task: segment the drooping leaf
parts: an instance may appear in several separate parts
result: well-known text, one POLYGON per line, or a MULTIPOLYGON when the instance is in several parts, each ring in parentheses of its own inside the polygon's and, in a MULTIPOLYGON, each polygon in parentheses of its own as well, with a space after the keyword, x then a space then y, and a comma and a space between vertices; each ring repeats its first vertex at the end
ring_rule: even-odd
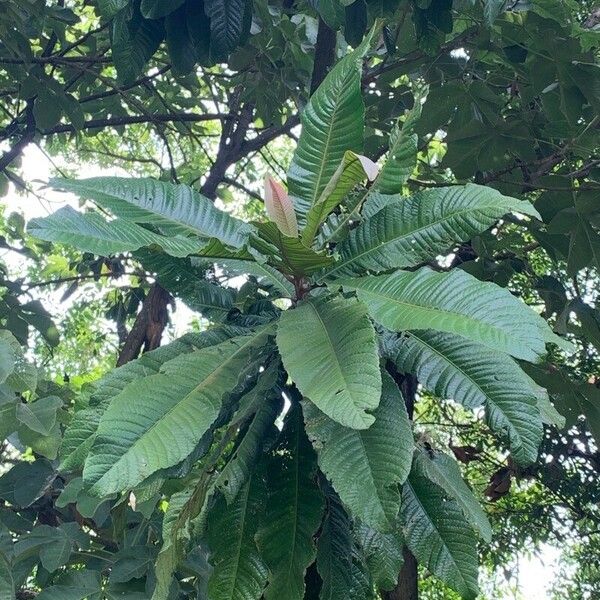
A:
POLYGON ((284 187, 269 175, 265 176, 265 209, 271 221, 275 223, 282 234, 289 237, 298 238, 298 228, 296 216, 293 205, 284 187))
POLYGON ((173 184, 148 178, 133 179, 117 177, 98 177, 79 180, 54 179, 49 183, 53 188, 73 193, 84 199, 92 200, 118 217, 138 223, 152 224, 158 227, 166 234, 194 235, 206 238, 215 238, 238 249, 246 243, 251 227, 245 223, 216 208, 213 203, 189 186, 173 184))
POLYGON ((396 530, 390 533, 382 533, 362 523, 358 523, 355 527, 355 535, 361 550, 364 555, 376 589, 383 590, 390 590, 396 586, 401 568, 404 560, 403 555, 404 540, 400 532, 396 530))
POLYGON ((262 284, 268 284, 281 295, 284 297, 292 297, 294 293, 294 286, 285 276, 276 269, 265 263, 261 263, 247 260, 231 259, 217 259, 217 264, 223 267, 226 271, 240 275, 251 275, 257 278, 258 282, 262 284))
POLYGON ((306 225, 302 233, 302 241, 307 247, 311 245, 319 227, 344 198, 358 183, 367 179, 371 182, 377 175, 378 166, 368 158, 350 151, 347 151, 331 179, 326 185, 316 203, 311 206, 306 217, 306 225))
POLYGON ((437 577, 467 600, 474 600, 478 592, 477 581, 478 577, 477 538, 456 502, 446 497, 441 489, 416 468, 411 474, 403 487, 402 498, 402 511, 406 544, 414 555, 419 563, 425 566, 437 577))
POLYGON ((156 584, 151 600, 167 600, 170 594, 170 587, 173 575, 182 551, 181 545, 190 538, 190 531, 189 522, 199 483, 197 476, 182 490, 172 495, 162 523, 162 536, 163 542, 155 566, 156 584))
POLYGON ((112 399, 123 391, 125 387, 139 379, 158 373, 164 363, 182 354, 216 345, 245 332, 240 328, 225 326, 198 333, 187 334, 170 344, 161 347, 151 352, 145 353, 139 358, 109 372, 95 384, 95 389, 92 394, 89 407, 76 412, 65 433, 60 452, 61 459, 60 470, 65 473, 81 469, 94 440, 100 420, 112 399))
POLYGON ((491 526, 487 517, 480 504, 462 477, 458 464, 455 459, 442 452, 426 451, 418 447, 415 453, 415 460, 418 464, 418 469, 437 485, 451 498, 456 501, 470 525, 477 531, 486 542, 491 542, 492 534, 491 526))
POLYGON ((418 148, 418 136, 414 131, 415 125, 421 114, 421 105, 422 94, 415 94, 413 109, 408 111, 402 123, 398 122, 394 127, 389 137, 389 151, 384 165, 372 186, 373 191, 377 191, 383 194, 395 194, 400 192, 415 168, 417 160, 418 148))
POLYGON ((315 557, 316 551, 313 539, 321 521, 323 509, 323 499, 316 482, 316 458, 302 426, 300 410, 296 407, 288 417, 281 442, 268 467, 268 500, 264 510, 262 524, 257 534, 257 541, 261 556, 267 565, 270 572, 264 600, 304 600, 304 578, 305 570, 315 557))
POLYGON ((29 223, 28 230, 31 235, 47 241, 59 242, 70 245, 83 251, 104 256, 136 250, 142 247, 156 245, 172 256, 183 257, 198 251, 203 245, 201 240, 179 236, 168 237, 157 234, 134 223, 121 219, 106 221, 100 214, 92 212, 80 213, 69 206, 65 206, 47 217, 32 219, 29 223))
POLYGON ((255 536, 265 504, 265 489, 261 474, 257 473, 243 486, 233 503, 228 505, 221 497, 209 516, 208 539, 212 553, 211 559, 214 569, 208 584, 209 597, 213 600, 260 600, 267 580, 267 568, 259 554, 255 540, 255 536))
POLYGON ((296 309, 283 312, 278 325, 277 342, 284 366, 302 394, 308 398, 322 411, 332 419, 347 427, 364 430, 374 422, 374 415, 367 413, 378 406, 381 393, 381 380, 374 329, 367 316, 365 305, 339 297, 334 297, 329 299, 312 299, 298 305, 296 309))
POLYGON ((334 493, 328 493, 326 515, 318 541, 316 561, 317 569, 322 581, 322 585, 319 596, 320 600, 347 600, 351 595, 353 583, 352 572, 352 550, 351 521, 344 508, 334 493))
POLYGON ((484 406, 486 421, 492 430, 508 439, 512 455, 520 463, 527 464, 535 461, 543 433, 540 411, 537 405, 537 397, 545 394, 544 390, 535 384, 509 356, 458 336, 430 331, 414 331, 402 344, 396 357, 396 362, 401 371, 415 373, 422 384, 442 398, 451 398, 471 409, 484 406))
POLYGON ((361 73, 362 59, 370 47, 374 31, 363 40, 359 47, 338 62, 312 96, 302 113, 302 133, 288 173, 288 188, 294 202, 300 221, 304 223, 306 212, 317 202, 330 179, 332 178, 346 151, 360 152, 363 144, 364 106, 361 91, 361 73))
POLYGON ((504 196, 494 189, 473 184, 431 189, 407 198, 397 197, 369 219, 362 222, 338 247, 340 258, 327 275, 349 275, 363 273, 367 271, 380 272, 402 267, 414 266, 450 249, 456 243, 468 240, 487 229, 506 213, 513 212, 539 216, 533 207, 527 202, 504 196))
POLYGON ((228 503, 233 501, 242 487, 249 478, 254 467, 261 455, 265 441, 265 436, 274 423, 280 408, 280 402, 272 396, 278 392, 272 389, 273 383, 273 375, 277 376, 277 370, 273 370, 264 377, 260 378, 253 393, 261 395, 261 403, 248 428, 243 438, 240 442, 231 458, 223 468, 215 482, 215 488, 221 492, 228 503))
POLYGON ((376 421, 367 429, 357 430, 344 427, 331 419, 308 401, 304 401, 303 408, 305 416, 307 433, 318 455, 319 465, 354 518, 381 532, 388 532, 393 529, 399 508, 399 486, 407 477, 411 467, 413 448, 413 434, 400 391, 389 375, 384 373, 381 400, 373 415, 376 421))
POLYGON ((41 497, 48 489, 56 477, 56 473, 49 461, 38 459, 33 462, 20 462, 15 465, 9 470, 0 476, 0 497, 15 506, 24 508, 29 506, 41 497))
POLYGON ((249 360, 256 348, 266 342, 268 332, 261 330, 256 333, 231 339, 219 345, 180 355, 164 364, 159 373, 129 383, 113 400, 101 419, 96 437, 83 471, 84 481, 95 495, 104 496, 133 487, 158 470, 175 465, 190 454, 202 436, 218 416, 223 396, 236 386, 240 372, 249 360))
POLYGON ((196 47, 195 41, 192 36, 188 24, 188 11, 187 4, 182 5, 177 9, 170 13, 165 19, 166 42, 172 66, 173 73, 176 75, 187 75, 193 70, 198 60, 198 53, 196 47))
POLYGON ((390 275, 370 276, 355 278, 341 278, 334 283, 340 284, 347 290, 353 290, 367 306, 372 317, 383 326, 395 331, 425 329, 431 329, 457 334, 497 351, 502 351, 524 360, 535 362, 545 353, 545 343, 554 343, 571 350, 570 344, 552 332, 545 320, 506 290, 492 283, 482 282, 463 271, 435 272, 428 268, 422 268, 413 272, 398 271, 390 275))

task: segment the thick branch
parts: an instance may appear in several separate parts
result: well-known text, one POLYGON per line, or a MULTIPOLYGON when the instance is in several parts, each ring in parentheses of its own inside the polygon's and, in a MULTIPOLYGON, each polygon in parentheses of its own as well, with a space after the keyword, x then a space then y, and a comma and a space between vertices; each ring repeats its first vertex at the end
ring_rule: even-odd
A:
POLYGON ((310 94, 312 95, 326 76, 335 59, 336 37, 336 32, 329 27, 320 16, 319 20, 317 38, 315 49, 315 56, 310 86, 310 94))
MULTIPOLYGON (((114 127, 142 123, 151 123, 158 122, 162 123, 171 122, 200 122, 230 118, 230 115, 220 114, 170 113, 172 114, 132 115, 102 119, 93 119, 85 122, 82 129, 95 129, 109 127, 114 127)), ((50 135, 60 133, 76 131, 72 124, 62 124, 40 132, 44 135, 50 135)))
POLYGON ((161 342, 162 334, 168 322, 168 307, 172 300, 171 295, 158 284, 154 283, 151 287, 131 330, 120 352, 117 362, 118 367, 138 357, 141 351, 145 352, 158 348, 161 342))

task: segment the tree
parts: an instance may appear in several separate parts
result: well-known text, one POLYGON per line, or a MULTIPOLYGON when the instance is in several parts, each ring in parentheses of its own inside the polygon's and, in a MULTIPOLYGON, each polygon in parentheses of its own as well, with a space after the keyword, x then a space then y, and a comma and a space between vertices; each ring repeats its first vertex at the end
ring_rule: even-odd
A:
MULTIPOLYGON (((230 597, 238 585, 251 597, 274 594, 333 596, 349 588, 359 597, 393 588, 404 555, 403 581, 390 597, 416 584, 414 556, 466 597, 473 596, 476 559, 475 532, 489 539, 489 525, 449 455, 437 449, 448 442, 434 427, 434 438, 419 438, 411 475, 412 436, 407 416, 414 417, 414 377, 438 396, 484 409, 486 428, 463 412, 451 415, 457 432, 467 420, 472 444, 449 443, 455 457, 489 476, 489 466, 477 456, 489 426, 511 451, 511 460, 497 466, 487 493, 500 503, 512 478, 531 478, 564 499, 568 476, 534 462, 543 424, 563 423, 532 378, 545 387, 571 426, 582 412, 597 433, 594 383, 583 383, 596 365, 594 297, 581 286, 594 281, 595 213, 590 192, 596 187, 595 38, 583 6, 535 2, 527 13, 484 6, 491 29, 479 23, 480 8, 401 4, 384 29, 385 52, 377 35, 339 63, 305 107, 301 135, 288 176, 289 192, 270 177, 263 196, 272 222, 249 225, 218 211, 198 191, 153 180, 57 181, 55 186, 72 191, 114 215, 108 223, 99 213, 64 210, 28 226, 34 236, 78 246, 85 253, 81 273, 133 264, 137 274, 157 277, 119 356, 123 364, 79 395, 73 420, 60 441, 71 390, 36 391, 34 383, 13 383, 20 348, 7 333, 8 392, 4 410, 22 445, 52 460, 62 445, 64 480, 42 459, 19 463, 3 478, 7 495, 23 475, 41 486, 5 500, 39 527, 22 524, 16 548, 41 567, 35 575, 42 594, 97 593, 108 571, 93 567, 99 559, 111 565, 107 594, 167 594, 173 573, 180 593, 230 597), (189 336, 127 363, 161 338, 169 297, 167 290, 222 327, 189 336), (555 348, 551 365, 523 370, 514 360, 534 361, 545 353, 545 342, 559 340, 541 319, 503 288, 509 282, 530 304, 544 298, 547 319, 556 314, 555 328, 578 342, 578 355, 566 361, 555 348), (218 384, 199 393, 209 414, 166 413, 166 434, 153 410, 195 402, 189 375, 208 368, 218 368, 218 384), (287 553, 283 551, 291 515, 285 511, 294 473, 302 488, 296 522, 305 538, 287 553), (387 467, 382 480, 357 478, 347 462, 346 442, 366 473, 387 467), (68 566, 88 565, 86 572, 51 562, 42 548, 57 538, 68 566), (220 277, 243 273, 250 277, 240 291, 216 283, 220 277), (549 31, 567 37, 570 51, 557 57, 549 31), (155 506, 159 496, 170 502, 160 532, 155 506), (91 542, 82 531, 97 531, 90 554, 65 555, 91 542), (405 540, 396 539, 400 483, 405 540), (381 171, 357 152, 388 157, 381 171), (222 537, 236 520, 245 519, 238 538, 222 537), (162 452, 147 455, 146 426, 162 452), (244 550, 242 562, 231 564, 231 543, 244 550), (113 495, 133 489, 129 508, 113 495), (291 404, 277 434, 282 398, 291 404), (450 267, 435 257, 455 249, 450 267), (144 424, 131 402, 144 400, 144 424), (364 111, 367 126, 365 144, 358 124, 364 111), (256 517, 266 505, 266 520, 256 517)), ((221 120, 217 158, 200 187, 210 197, 224 181, 248 188, 244 159, 234 179, 225 173, 236 162, 297 123, 286 86, 277 113, 290 111, 284 126, 270 125, 253 134, 251 124, 265 115, 260 84, 241 92, 239 73, 221 120)), ((152 123, 169 155, 166 178, 192 181, 196 177, 176 164, 195 133, 163 132, 153 110, 102 125, 152 123), (178 140, 179 151, 169 151, 170 137, 178 140)), ((557 436, 548 428, 545 458, 567 453, 594 467, 596 450, 584 426, 557 436)), ((37 118, 45 103, 39 94, 9 123, 15 144, 5 157, 11 160, 40 133, 37 118)), ((112 23, 112 55, 119 70, 117 30, 135 34, 140 17, 127 4, 112 23)), ((321 6, 316 55, 321 60, 340 23, 321 6)), ((302 87, 315 89, 331 61, 316 67, 310 79, 291 53, 290 68, 304 75, 302 87)), ((447 407, 421 396, 416 411, 443 412, 447 407)), ((4 569, 21 585, 34 567, 4 569)), ((158 46, 155 39, 130 82, 135 83, 158 46)), ((62 64, 52 50, 30 62, 62 64)), ((534 488, 523 504, 544 511, 534 488)), ((104 78, 110 63, 98 59, 93 76, 104 78)), ((163 15, 155 15, 141 25, 164 28, 163 15)), ((580 489, 570 489, 566 499, 584 500, 580 489)), ((204 115, 191 115, 180 122, 204 122, 204 115)), ((117 142, 107 130, 111 155, 117 142)), ((226 92, 217 96, 216 105, 225 105, 226 92)), ((346 23, 360 22, 353 11, 346 23)))

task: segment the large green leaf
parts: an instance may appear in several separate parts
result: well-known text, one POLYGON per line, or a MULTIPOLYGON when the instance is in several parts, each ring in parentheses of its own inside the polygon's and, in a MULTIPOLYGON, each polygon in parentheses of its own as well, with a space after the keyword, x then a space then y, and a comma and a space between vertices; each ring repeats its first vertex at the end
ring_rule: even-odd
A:
POLYGON ((288 174, 288 190, 294 201, 296 210, 302 222, 311 206, 317 202, 330 179, 332 178, 346 151, 350 150, 360 152, 363 144, 364 106, 361 90, 362 59, 370 46, 373 36, 372 31, 358 48, 339 61, 312 96, 302 113, 302 132, 288 174))
POLYGON ((86 252, 107 256, 113 254, 137 250, 142 247, 156 245, 172 256, 183 257, 198 251, 203 245, 202 240, 184 237, 180 235, 169 237, 160 235, 124 219, 116 219, 108 222, 99 214, 94 212, 80 213, 69 206, 65 206, 47 217, 33 219, 29 222, 28 231, 33 236, 48 241, 64 243, 86 252))
POLYGON ((31 430, 36 432, 44 436, 49 436, 56 423, 58 409, 63 406, 63 402, 60 398, 53 396, 39 399, 35 401, 26 403, 20 402, 16 408, 16 415, 17 419, 31 430))
POLYGON ((450 249, 457 242, 466 241, 487 229, 509 211, 538 216, 537 211, 527 202, 504 196, 494 189, 473 184, 431 189, 405 199, 401 198, 388 204, 373 216, 360 224, 339 246, 340 259, 327 274, 344 275, 360 274, 369 271, 377 272, 416 265, 450 249))
POLYGON ((463 271, 435 272, 428 268, 423 268, 413 272, 398 271, 390 275, 370 276, 336 280, 347 290, 354 290, 367 306, 372 317, 383 326, 395 331, 423 329, 433 329, 457 334, 485 345, 493 350, 505 352, 521 359, 536 362, 546 353, 545 342, 551 342, 570 349, 570 344, 552 332, 545 320, 505 289, 491 283, 481 281, 463 271))
POLYGON ((344 427, 331 419, 307 400, 303 405, 307 433, 317 451, 319 465, 352 515, 378 531, 387 532, 393 529, 398 514, 400 497, 398 487, 406 478, 410 470, 414 445, 412 430, 400 391, 390 376, 384 373, 381 400, 378 407, 374 412, 375 421, 368 429, 358 430, 344 427))
POLYGON ((415 125, 421 114, 421 94, 416 94, 413 108, 406 115, 402 123, 398 122, 394 127, 389 137, 389 150, 386 161, 371 188, 384 194, 395 194, 400 192, 415 168, 417 160, 418 146, 418 136, 414 131, 415 125))
POLYGON ((537 398, 545 395, 545 391, 534 383, 509 356, 458 336, 430 331, 415 331, 400 345, 395 362, 402 371, 416 374, 420 383, 440 397, 453 399, 472 409, 484 405, 486 421, 492 430, 508 438, 512 455, 520 463, 528 464, 535 461, 543 433, 542 423, 537 398))
POLYGON ((303 429, 300 411, 297 406, 287 418, 282 441, 268 466, 268 483, 269 497, 263 513, 262 525, 256 537, 261 555, 270 570, 269 583, 264 593, 265 600, 304 600, 304 577, 306 568, 314 560, 316 552, 313 539, 322 519, 323 499, 316 483, 316 458, 303 429))
POLYGON ((419 447, 415 453, 415 460, 418 464, 418 468, 432 481, 436 484, 451 498, 456 502, 463 512, 465 517, 470 524, 482 537, 487 543, 491 542, 492 530, 488 519, 481 505, 463 479, 457 461, 445 453, 425 450, 419 447))
POLYGON ((334 493, 328 493, 327 498, 327 510, 321 533, 318 540, 316 563, 317 569, 322 581, 322 586, 319 596, 320 600, 346 600, 350 597, 353 585, 352 568, 352 542, 350 518, 334 493))
POLYGON ((278 324, 277 341, 284 366, 302 394, 307 397, 328 416, 347 427, 364 430, 374 422, 374 415, 367 413, 378 406, 381 394, 381 377, 374 329, 366 314, 366 307, 360 303, 337 296, 327 299, 312 299, 298 305, 295 309, 284 312, 278 324))
POLYGON ((474 600, 478 592, 477 580, 478 576, 477 537, 465 519, 462 511, 455 501, 446 497, 441 489, 416 468, 411 474, 403 487, 402 500, 402 511, 406 544, 419 562, 450 587, 458 592, 463 598, 474 600))
POLYGON ((216 238, 229 245, 239 248, 246 243, 251 226, 216 208, 213 203, 189 186, 179 185, 147 178, 132 179, 117 177, 98 177, 79 180, 53 179, 50 183, 54 188, 74 193, 84 199, 93 200, 116 216, 130 221, 155 225, 165 233, 201 236, 207 238, 216 238))
POLYGON ((302 240, 307 246, 311 245, 319 227, 333 210, 341 203, 344 198, 358 183, 367 179, 371 180, 376 176, 377 166, 366 157, 347 151, 344 155, 341 163, 338 167, 316 202, 310 207, 306 219, 306 225, 302 233, 302 240))
POLYGON ((158 373, 163 364, 181 354, 216 345, 242 333, 243 329, 232 327, 219 327, 204 332, 187 334, 175 341, 143 355, 139 358, 109 372, 94 384, 95 388, 91 395, 90 406, 76 412, 65 432, 60 452, 61 463, 59 468, 63 473, 82 469, 88 453, 94 441, 100 420, 112 399, 124 390, 126 386, 139 379, 158 373))
POLYGON ((219 498, 216 505, 209 515, 208 539, 212 553, 211 558, 214 570, 209 581, 208 589, 211 600, 260 600, 267 580, 268 570, 260 556, 255 541, 255 536, 265 504, 264 482, 259 474, 255 474, 243 487, 234 502, 228 505, 223 498, 219 498))
POLYGON ((129 383, 113 400, 101 419, 96 437, 83 471, 84 481, 95 495, 104 496, 133 487, 156 471, 176 464, 190 454, 198 442, 218 416, 223 396, 236 386, 240 372, 249 361, 257 346, 265 343, 268 331, 262 330, 256 333, 234 338, 215 346, 180 355, 164 364, 158 373, 129 383))

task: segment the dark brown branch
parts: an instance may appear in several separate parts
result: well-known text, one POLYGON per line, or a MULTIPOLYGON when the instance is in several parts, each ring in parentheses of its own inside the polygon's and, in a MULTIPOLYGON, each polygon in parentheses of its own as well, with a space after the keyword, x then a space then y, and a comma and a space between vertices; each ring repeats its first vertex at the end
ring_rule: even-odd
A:
POLYGON ((329 69, 334 62, 335 56, 336 40, 337 42, 336 32, 329 27, 321 17, 319 18, 317 37, 315 48, 315 56, 310 85, 310 94, 312 95, 324 79, 329 69))
POLYGON ((151 287, 131 330, 120 352, 117 362, 118 367, 138 357, 142 350, 146 352, 158 348, 161 342, 163 332, 168 322, 168 307, 173 301, 173 297, 156 282, 151 287))
MULTIPOLYGON (((171 114, 145 115, 132 115, 103 119, 93 119, 84 123, 83 129, 95 129, 107 127, 115 127, 133 124, 159 122, 161 123, 174 122, 202 122, 206 121, 231 118, 229 115, 212 114, 178 113, 171 114)), ((74 132, 75 128, 70 124, 62 124, 40 132, 44 135, 49 135, 68 132, 74 132)))

